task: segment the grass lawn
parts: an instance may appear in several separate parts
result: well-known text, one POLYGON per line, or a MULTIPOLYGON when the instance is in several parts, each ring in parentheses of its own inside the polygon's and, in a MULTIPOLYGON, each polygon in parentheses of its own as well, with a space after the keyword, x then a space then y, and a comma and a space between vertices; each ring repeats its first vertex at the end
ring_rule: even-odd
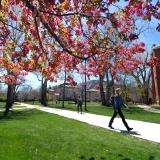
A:
MULTIPOLYGON (((129 110, 125 109, 123 109, 123 112, 126 118, 129 119, 145 121, 147 122, 160 123, 160 114, 158 113, 153 113, 145 111, 141 108, 135 106, 137 105, 129 105, 129 110)), ((113 108, 111 107, 102 106, 100 103, 90 102, 92 103, 87 103, 87 107, 88 111, 86 112, 102 115, 106 115, 111 116, 113 113, 113 108)), ((65 107, 64 109, 76 111, 77 110, 77 106, 74 104, 70 102, 65 102, 65 107)), ((62 105, 61 104, 57 104, 54 102, 49 101, 48 103, 48 107, 50 107, 62 109, 62 105)), ((39 102, 35 102, 35 104, 40 104, 39 102)))
POLYGON ((160 160, 160 144, 147 141, 130 136, 126 134, 118 133, 88 125, 88 124, 69 119, 52 114, 34 110, 28 110, 26 111, 15 111, 9 114, 8 118, 2 118, 2 112, 0 112, 0 159, 3 160, 160 160))
POLYGON ((152 105, 153 108, 160 110, 160 105, 152 105))
MULTIPOLYGON (((0 102, 0 109, 5 109, 6 102, 0 102)), ((19 106, 19 102, 15 102, 14 105, 15 105, 14 108, 21 108, 23 106, 19 106)))
POLYGON ((6 103, 7 102, 0 102, 0 109, 4 108, 6 103))

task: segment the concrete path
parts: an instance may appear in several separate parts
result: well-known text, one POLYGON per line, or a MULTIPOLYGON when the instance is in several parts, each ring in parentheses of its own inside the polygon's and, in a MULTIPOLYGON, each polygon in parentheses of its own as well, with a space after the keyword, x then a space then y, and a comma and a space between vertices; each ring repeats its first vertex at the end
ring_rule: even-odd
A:
MULTIPOLYGON (((113 131, 120 132, 132 135, 133 136, 138 137, 143 139, 152 141, 160 143, 160 124, 144 122, 135 120, 127 120, 129 126, 134 128, 133 131, 129 132, 127 132, 120 118, 115 118, 113 125, 113 126, 115 129, 111 131, 113 131)), ((112 130, 109 128, 108 127, 108 125, 110 118, 109 116, 105 116, 92 114, 86 113, 80 114, 74 111, 70 111, 66 110, 52 108, 34 105, 24 104, 26 103, 21 103, 22 106, 24 106, 28 108, 35 108, 39 110, 47 112, 52 113, 65 117, 73 119, 87 123, 95 126, 104 128, 108 129, 112 130)))

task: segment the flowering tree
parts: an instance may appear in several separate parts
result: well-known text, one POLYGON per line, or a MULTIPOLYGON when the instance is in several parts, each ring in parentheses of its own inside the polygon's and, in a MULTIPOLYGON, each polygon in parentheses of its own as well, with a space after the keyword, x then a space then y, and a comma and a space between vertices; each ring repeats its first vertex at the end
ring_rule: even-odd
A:
MULTIPOLYGON (((12 105, 14 102, 16 91, 17 86, 24 82, 23 81, 22 76, 26 75, 27 74, 19 64, 17 60, 15 58, 16 51, 19 50, 19 46, 17 45, 21 44, 21 40, 23 33, 21 33, 15 29, 10 29, 9 26, 6 26, 6 30, 8 33, 8 35, 4 41, 5 44, 1 49, 0 57, 2 61, 1 66, 3 69, 3 73, 1 73, 0 79, 2 83, 4 83, 8 85, 7 96, 7 100, 5 108, 6 108, 5 113, 4 112, 5 116, 9 111, 10 108, 11 110, 12 105)), ((14 23, 11 19, 9 24, 12 26, 17 26, 17 23, 13 24, 14 23)))
MULTIPOLYGON (((119 1, 112 0, 106 1, 94 0, 90 2, 88 1, 73 0, 73 1, 62 0, 56 1, 46 1, 42 0, 40 1, 34 0, 30 1, 26 0, 11 0, 6 1, 2 0, 1 3, 1 15, 5 17, 1 19, 1 24, 3 33, 7 33, 2 36, 2 46, 4 46, 6 37, 9 33, 5 26, 10 25, 10 27, 17 27, 8 24, 8 16, 14 21, 20 23, 19 27, 21 28, 16 28, 26 34, 24 42, 21 46, 23 50, 14 55, 20 60, 20 55, 25 58, 28 54, 30 58, 26 62, 24 66, 25 68, 30 70, 35 69, 39 59, 41 58, 40 63, 51 51, 53 56, 51 63, 53 71, 58 66, 57 58, 63 54, 67 54, 72 56, 77 59, 87 59, 95 55, 100 54, 95 48, 97 47, 94 42, 94 37, 99 35, 99 29, 102 26, 107 26, 107 30, 111 32, 115 29, 117 31, 116 35, 117 37, 127 41, 131 41, 139 37, 131 32, 136 29, 133 25, 135 18, 133 17, 140 17, 146 20, 150 20, 152 15, 159 19, 159 15, 158 11, 159 7, 159 3, 152 5, 150 1, 137 0, 133 1, 127 1, 123 8, 119 9, 112 14, 110 7, 119 1), (21 12, 17 18, 15 14, 15 10, 11 10, 11 6, 18 8, 21 12), (85 58, 84 55, 88 55, 85 58)), ((109 48, 112 48, 112 52, 121 50, 121 54, 127 54, 127 49, 122 47, 120 42, 113 48, 113 45, 109 44, 109 48)), ((110 37, 105 37, 106 45, 110 37)), ((109 52, 101 52, 101 57, 109 52)))
MULTIPOLYGON (((13 50, 12 55, 17 63, 12 62, 6 55, 0 57, 0 61, 3 61, 1 68, 6 68, 19 74, 21 70, 31 71, 38 70, 42 71, 46 78, 52 80, 54 79, 54 75, 58 73, 65 57, 65 62, 69 70, 70 69, 78 69, 80 72, 79 64, 81 60, 86 60, 89 67, 87 72, 87 76, 92 75, 103 74, 104 70, 107 65, 112 65, 111 73, 116 79, 116 71, 122 63, 130 69, 132 70, 136 66, 133 60, 134 56, 131 56, 138 52, 143 52, 144 43, 137 44, 127 47, 124 46, 124 41, 133 41, 139 37, 135 34, 136 28, 134 25, 135 19, 138 17, 144 20, 149 20, 153 17, 160 19, 159 12, 160 5, 158 1, 155 5, 149 0, 127 0, 123 6, 119 8, 117 4, 122 2, 117 0, 94 0, 90 1, 86 0, 38 0, 1 0, 0 21, 0 35, 1 33, 0 43, 1 51, 3 52, 10 41, 11 29, 15 29, 23 33, 23 39, 21 44, 19 44, 19 50, 13 50), (17 17, 16 15, 16 10, 21 11, 17 17), (115 11, 111 8, 115 6, 115 11), (18 22, 18 26, 13 25, 18 22), (111 38, 114 34, 114 40, 111 38), (9 24, 11 20, 13 24, 9 24)), ((7 80, 11 79, 9 76, 7 80)))

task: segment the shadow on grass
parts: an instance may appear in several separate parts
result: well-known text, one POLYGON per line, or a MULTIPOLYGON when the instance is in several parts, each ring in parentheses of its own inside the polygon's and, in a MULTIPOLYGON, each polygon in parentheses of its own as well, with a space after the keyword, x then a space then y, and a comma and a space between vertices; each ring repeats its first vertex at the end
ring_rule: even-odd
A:
POLYGON ((150 160, 155 160, 155 157, 154 156, 150 156, 149 159, 150 160))
MULTIPOLYGON (((97 160, 95 159, 97 158, 93 157, 88 158, 82 155, 82 156, 79 157, 80 160, 97 160)), ((105 157, 100 157, 100 160, 107 160, 107 158, 105 157)))
MULTIPOLYGON (((95 157, 90 157, 90 158, 88 158, 84 156, 83 155, 79 157, 80 160, 96 160, 96 158, 95 157)), ((122 154, 118 154, 118 156, 121 160, 133 160, 131 158, 123 158, 124 157, 122 154), (122 158, 122 159, 121 158, 122 158)), ((104 157, 102 156, 99 158, 100 160, 107 160, 107 157, 104 157)), ((149 159, 148 160, 155 160, 155 157, 154 156, 149 156, 149 159)))
MULTIPOLYGON (((117 154, 119 155, 117 156, 122 158, 121 160, 132 160, 132 158, 125 158, 124 159, 122 154, 121 154, 117 154)), ((153 156, 149 156, 149 159, 147 160, 155 160, 155 157, 153 156)))
MULTIPOLYGON (((97 158, 93 157, 88 158, 82 155, 82 156, 79 157, 80 160, 97 160, 95 159, 97 158)), ((123 158, 123 155, 122 154, 118 154, 118 156, 121 160, 131 160, 131 158, 123 158), (121 159, 121 158, 122 158, 123 159, 121 159)), ((108 158, 106 157, 101 156, 101 157, 97 159, 104 160, 108 160, 108 158)), ((155 160, 153 159, 148 159, 151 160, 155 160)))
POLYGON ((29 116, 32 116, 34 114, 42 114, 39 112, 35 112, 35 109, 27 109, 29 110, 17 111, 10 111, 8 115, 6 116, 5 117, 3 112, 0 112, 0 122, 3 122, 12 120, 27 119, 31 117, 29 116))
POLYGON ((129 158, 125 158, 124 159, 122 154, 118 154, 118 158, 119 157, 123 158, 122 160, 132 160, 129 158))

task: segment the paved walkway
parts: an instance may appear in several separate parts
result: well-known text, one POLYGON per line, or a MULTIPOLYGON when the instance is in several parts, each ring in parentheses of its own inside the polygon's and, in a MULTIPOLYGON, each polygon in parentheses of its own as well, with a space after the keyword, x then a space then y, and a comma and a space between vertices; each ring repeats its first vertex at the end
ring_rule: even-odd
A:
MULTIPOLYGON (((113 131, 121 132, 124 133, 147 140, 148 140, 160 143, 160 124, 144 122, 135 120, 127 120, 129 126, 134 128, 134 130, 130 132, 127 132, 120 118, 116 118, 113 124, 113 126, 115 129, 113 131)), ((74 111, 63 110, 59 109, 52 108, 39 106, 35 105, 32 105, 21 103, 21 105, 26 107, 29 108, 35 108, 39 110, 47 112, 52 113, 65 117, 88 123, 95 126, 104 128, 108 129, 112 130, 109 128, 108 127, 108 125, 110 118, 109 116, 105 116, 92 114, 86 113, 80 114, 74 111)))

